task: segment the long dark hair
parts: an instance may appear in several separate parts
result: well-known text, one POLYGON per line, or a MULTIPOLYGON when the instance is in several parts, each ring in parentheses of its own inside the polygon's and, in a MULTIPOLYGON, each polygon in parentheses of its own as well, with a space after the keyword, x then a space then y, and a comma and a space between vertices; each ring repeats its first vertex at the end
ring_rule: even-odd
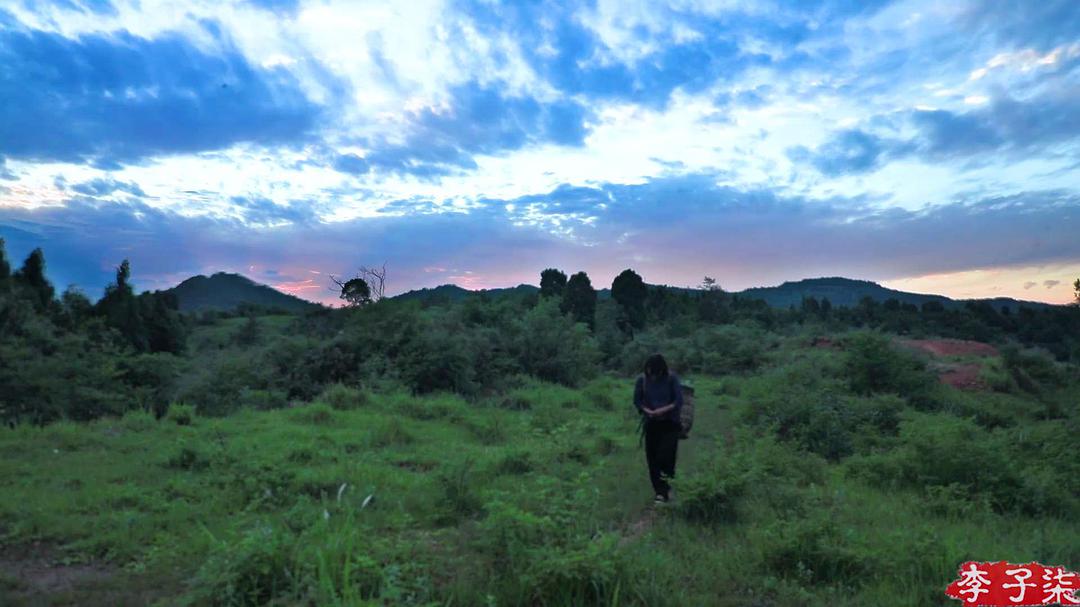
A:
POLYGON ((663 356, 659 353, 655 353, 647 358, 643 367, 643 372, 647 378, 666 378, 669 373, 668 366, 663 356))

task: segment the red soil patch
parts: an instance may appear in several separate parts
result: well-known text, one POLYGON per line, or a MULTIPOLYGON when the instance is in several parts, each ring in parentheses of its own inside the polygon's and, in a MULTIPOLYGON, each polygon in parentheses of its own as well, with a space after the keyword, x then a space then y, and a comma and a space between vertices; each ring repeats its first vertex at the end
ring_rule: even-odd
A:
POLYGON ((830 338, 824 337, 815 337, 811 342, 811 347, 834 349, 840 349, 841 345, 830 338))
POLYGON ((969 355, 989 357, 999 355, 998 351, 994 346, 981 342, 953 339, 941 339, 937 340, 902 340, 901 344, 927 352, 936 356, 948 356, 969 355))

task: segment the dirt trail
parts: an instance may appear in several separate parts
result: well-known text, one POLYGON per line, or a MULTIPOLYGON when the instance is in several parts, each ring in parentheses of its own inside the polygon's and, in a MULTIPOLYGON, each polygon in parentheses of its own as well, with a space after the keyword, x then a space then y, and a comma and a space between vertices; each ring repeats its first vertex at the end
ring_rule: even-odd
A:
POLYGON ((59 548, 45 541, 21 545, 0 545, 0 607, 58 606, 101 607, 145 606, 166 595, 167 590, 159 585, 137 584, 131 576, 110 565, 99 563, 68 563, 59 548))
MULTIPOLYGON (((678 470, 686 468, 688 464, 692 466, 701 460, 702 450, 715 439, 716 435, 722 436, 726 449, 730 449, 734 442, 734 435, 732 431, 727 408, 719 408, 702 415, 702 399, 697 401, 698 413, 690 438, 680 442, 678 470)), ((623 528, 620 545, 635 541, 652 530, 666 509, 675 507, 675 503, 663 505, 650 504, 644 507, 636 518, 623 528)), ((672 502, 677 502, 679 496, 673 492, 672 502)))

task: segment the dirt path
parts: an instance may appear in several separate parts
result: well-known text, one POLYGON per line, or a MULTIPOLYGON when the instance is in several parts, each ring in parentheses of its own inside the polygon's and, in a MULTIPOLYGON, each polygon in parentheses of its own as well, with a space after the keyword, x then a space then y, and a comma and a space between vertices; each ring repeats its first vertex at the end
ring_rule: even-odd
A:
POLYGON ((43 606, 100 607, 146 606, 163 597, 164 589, 153 585, 140 584, 128 574, 104 563, 73 563, 66 560, 58 546, 44 542, 36 542, 28 545, 0 545, 0 607, 36 607, 43 606))
MULTIPOLYGON (((702 460, 715 452, 711 447, 717 437, 721 437, 727 449, 734 444, 734 437, 727 408, 716 406, 709 398, 698 400, 695 424, 689 439, 680 442, 677 470, 684 470, 701 464, 702 460), (709 404, 710 410, 702 411, 702 400, 709 404)), ((642 508, 641 513, 623 528, 620 544, 633 542, 650 532, 667 509, 674 507, 675 503, 667 505, 650 504, 642 508)), ((677 503, 678 496, 676 492, 673 496, 673 501, 677 503)))

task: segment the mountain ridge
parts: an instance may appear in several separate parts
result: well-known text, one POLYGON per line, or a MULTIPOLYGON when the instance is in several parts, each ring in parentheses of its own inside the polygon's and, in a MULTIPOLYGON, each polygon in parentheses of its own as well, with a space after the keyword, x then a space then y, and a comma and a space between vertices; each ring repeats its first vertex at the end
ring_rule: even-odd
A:
MULTIPOLYGON (((819 300, 828 298, 833 306, 844 307, 854 307, 864 297, 868 296, 880 303, 890 299, 919 306, 932 301, 941 303, 946 308, 960 307, 969 302, 986 302, 997 308, 1006 307, 1013 311, 1022 306, 1034 308, 1053 307, 1057 304, 1004 297, 955 299, 940 294, 922 294, 891 289, 869 280, 832 276, 801 279, 797 281, 786 281, 777 286, 755 287, 727 293, 742 298, 761 299, 772 307, 783 308, 800 305, 804 297, 813 297, 819 300)), ((496 296, 510 292, 538 292, 539 288, 533 285, 521 284, 515 287, 480 290, 471 290, 452 284, 444 284, 436 287, 412 290, 393 297, 397 299, 429 301, 437 297, 444 300, 456 301, 474 294, 484 294, 496 296)), ((697 292, 697 288, 650 284, 649 287, 661 287, 684 292, 697 292)), ((597 290, 599 299, 610 298, 610 288, 597 290)))
POLYGON ((243 304, 256 305, 272 308, 277 308, 292 312, 301 312, 321 307, 321 305, 280 291, 239 274, 223 272, 217 272, 209 276, 199 275, 190 277, 164 292, 176 295, 180 311, 188 312, 213 309, 220 310, 232 310, 243 304))
MULTIPOLYGON (((1056 304, 1004 297, 955 299, 943 295, 915 293, 891 289, 869 280, 830 276, 787 281, 775 286, 754 287, 726 293, 740 298, 761 299, 774 308, 798 307, 805 296, 828 300, 835 307, 853 307, 866 296, 880 303, 890 299, 919 306, 928 302, 939 302, 946 308, 958 308, 969 302, 985 302, 999 309, 1003 307, 1014 311, 1022 306, 1032 308, 1056 307, 1056 304)), ((319 308, 321 304, 279 291, 239 274, 218 272, 208 276, 193 276, 165 291, 176 294, 182 312, 208 309, 229 310, 244 304, 252 304, 298 312, 319 308)), ((471 290, 450 283, 412 290, 387 298, 397 300, 430 303, 459 301, 475 295, 491 297, 532 294, 539 291, 539 287, 525 283, 510 287, 471 290)), ((650 284, 649 287, 662 287, 683 292, 697 292, 697 288, 650 284)), ((597 290, 599 299, 610 298, 610 288, 597 290)))

